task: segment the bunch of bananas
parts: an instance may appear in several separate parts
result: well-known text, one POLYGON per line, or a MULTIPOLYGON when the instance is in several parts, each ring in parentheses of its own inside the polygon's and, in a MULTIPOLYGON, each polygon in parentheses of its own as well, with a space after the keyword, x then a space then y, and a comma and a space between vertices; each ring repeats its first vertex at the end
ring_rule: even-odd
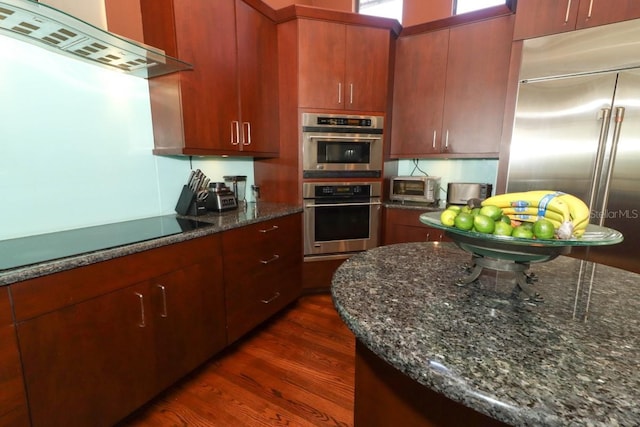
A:
POLYGON ((578 237, 583 235, 590 218, 590 211, 587 205, 579 198, 570 194, 557 191, 537 190, 524 192, 507 193, 490 197, 481 202, 483 206, 491 205, 500 207, 505 215, 509 216, 510 220, 534 222, 541 217, 551 221, 556 229, 556 236, 561 239, 568 239, 573 236, 578 237))

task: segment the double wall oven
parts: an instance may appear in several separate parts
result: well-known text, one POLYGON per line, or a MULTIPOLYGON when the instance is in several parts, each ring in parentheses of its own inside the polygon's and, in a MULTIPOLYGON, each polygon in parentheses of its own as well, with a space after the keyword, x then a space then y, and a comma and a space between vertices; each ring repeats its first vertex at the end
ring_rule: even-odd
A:
POLYGON ((302 113, 303 196, 304 214, 304 257, 339 257, 378 246, 381 209, 381 182, 383 159, 383 117, 371 115, 346 115, 315 113, 302 113))

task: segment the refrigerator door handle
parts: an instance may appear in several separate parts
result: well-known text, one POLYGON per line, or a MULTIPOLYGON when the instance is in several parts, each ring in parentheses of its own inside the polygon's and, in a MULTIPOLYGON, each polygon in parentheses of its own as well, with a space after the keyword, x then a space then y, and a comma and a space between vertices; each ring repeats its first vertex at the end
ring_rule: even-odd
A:
POLYGON ((611 153, 607 171, 606 182, 605 180, 603 195, 603 199, 601 207, 601 214, 598 225, 603 226, 606 217, 610 187, 617 153, 617 148, 624 118, 625 111, 625 107, 616 107, 614 131, 612 140, 611 153))
POLYGON ((610 126, 611 108, 601 108, 602 122, 599 137, 595 161, 591 183, 591 188, 589 194, 589 200, 588 204, 590 211, 593 211, 598 189, 598 184, 600 181, 604 160, 605 148, 610 126))

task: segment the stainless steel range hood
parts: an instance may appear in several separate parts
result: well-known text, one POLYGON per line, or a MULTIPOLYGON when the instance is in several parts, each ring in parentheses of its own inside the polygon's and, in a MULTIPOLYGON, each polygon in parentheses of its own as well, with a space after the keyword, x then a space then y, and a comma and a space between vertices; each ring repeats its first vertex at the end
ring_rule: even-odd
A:
POLYGON ((105 31, 48 5, 28 0, 0 0, 0 34, 24 41, 64 55, 140 77, 150 78, 179 71, 193 69, 192 65, 165 55, 163 51, 105 31))

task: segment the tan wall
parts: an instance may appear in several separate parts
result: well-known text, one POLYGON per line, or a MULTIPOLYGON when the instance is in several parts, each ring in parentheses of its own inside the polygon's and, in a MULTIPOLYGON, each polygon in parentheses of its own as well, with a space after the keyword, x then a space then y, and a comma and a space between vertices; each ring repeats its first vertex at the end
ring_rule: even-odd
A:
POLYGON ((403 18, 402 25, 405 27, 449 17, 452 15, 453 5, 453 0, 404 0, 403 7, 403 18))
MULTIPOLYGON (((431 21, 444 18, 451 16, 453 7, 453 0, 404 0, 403 7, 403 26, 409 26, 431 21)), ((355 2, 358 0, 261 0, 274 9, 279 9, 292 4, 297 4, 306 5, 350 12, 355 10, 355 2)))
POLYGON ((144 41, 141 11, 139 1, 125 0, 104 0, 107 18, 108 27, 110 31, 128 38, 142 42, 144 41))
POLYGON ((79 18, 97 27, 106 29, 107 27, 105 8, 103 0, 85 0, 81 1, 75 0, 39 0, 41 2, 79 18))

